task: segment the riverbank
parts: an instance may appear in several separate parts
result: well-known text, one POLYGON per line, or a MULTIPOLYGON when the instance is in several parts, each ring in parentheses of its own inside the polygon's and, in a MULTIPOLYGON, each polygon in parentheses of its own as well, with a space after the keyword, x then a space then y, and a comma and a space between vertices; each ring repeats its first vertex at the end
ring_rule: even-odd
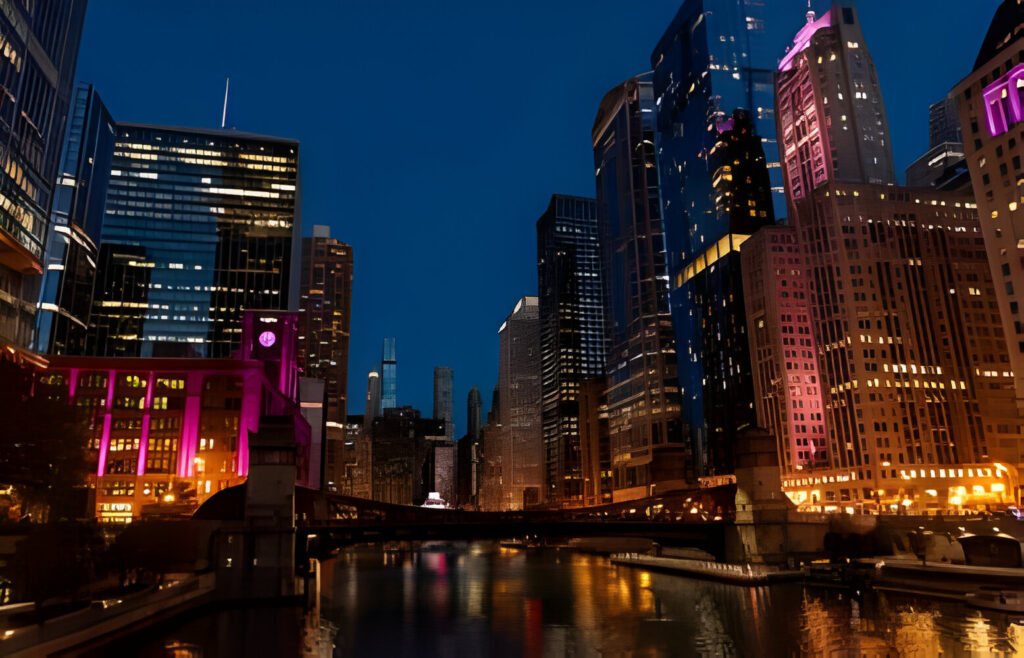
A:
POLYGON ((680 558, 660 557, 638 554, 617 554, 610 557, 610 563, 724 582, 748 585, 757 585, 800 580, 804 575, 799 570, 785 570, 763 565, 744 565, 680 558))

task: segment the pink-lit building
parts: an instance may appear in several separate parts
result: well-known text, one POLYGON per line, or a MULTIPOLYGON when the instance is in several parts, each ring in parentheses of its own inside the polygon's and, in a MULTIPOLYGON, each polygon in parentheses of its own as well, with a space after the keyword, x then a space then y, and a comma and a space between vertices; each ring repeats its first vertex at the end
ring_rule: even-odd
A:
POLYGON ((808 287, 795 229, 791 226, 778 225, 762 228, 744 243, 741 251, 745 303, 755 394, 755 405, 759 424, 776 437, 782 475, 795 474, 805 469, 825 468, 829 465, 815 340, 811 325, 811 312, 808 303, 808 287))
POLYGON ((751 330, 752 350, 761 349, 760 422, 775 430, 781 453, 796 451, 796 459, 783 466, 783 491, 802 509, 878 513, 934 513, 984 509, 1018 503, 1021 421, 1014 404, 1013 378, 974 198, 968 195, 895 186, 886 114, 876 73, 853 8, 835 7, 819 20, 811 13, 776 75, 777 116, 783 174, 790 214, 787 240, 795 249, 782 269, 783 251, 772 251, 772 233, 760 237, 760 250, 743 245, 744 263, 760 264, 764 278, 754 296, 780 296, 793 285, 806 287, 807 324, 798 307, 782 310, 784 298, 762 302, 748 298, 748 317, 761 312, 765 331, 761 334, 755 317, 751 330), (799 370, 818 378, 826 460, 799 461, 806 448, 792 440, 814 419, 771 414, 780 379, 799 370), (807 349, 814 350, 815 366, 806 360, 807 349), (801 344, 799 330, 810 331, 801 344))
POLYGON ((96 470, 89 483, 95 488, 96 517, 103 522, 125 523, 140 517, 187 514, 216 492, 242 482, 248 473, 248 436, 259 429, 261 416, 290 416, 294 419, 301 484, 318 484, 310 466, 312 431, 301 413, 295 351, 296 315, 288 312, 246 312, 239 359, 50 357, 48 367, 40 372, 35 394, 58 397, 86 411, 92 436, 90 446, 96 458, 96 470))
POLYGON ((958 99, 965 154, 977 200, 982 229, 1009 352, 1010 363, 1014 375, 1018 408, 1024 409, 1024 163, 1024 5, 1018 0, 1006 0, 998 9, 981 47, 972 72, 954 88, 952 95, 958 99))

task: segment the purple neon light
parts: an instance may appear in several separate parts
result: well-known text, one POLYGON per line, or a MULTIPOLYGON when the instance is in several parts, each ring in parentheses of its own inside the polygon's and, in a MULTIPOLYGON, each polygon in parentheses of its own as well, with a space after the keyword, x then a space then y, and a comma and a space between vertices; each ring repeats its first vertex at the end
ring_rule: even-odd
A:
POLYGON ((151 371, 148 377, 147 392, 145 398, 144 407, 145 411, 143 415, 137 466, 137 475, 144 475, 146 468, 146 460, 148 452, 148 438, 155 383, 155 373, 151 371))
POLYGON ((108 378, 108 386, 99 454, 97 471, 97 475, 101 476, 105 474, 106 460, 109 449, 113 401, 116 382, 116 370, 107 370, 108 378))
POLYGON ((792 68, 794 60, 798 55, 809 47, 811 40, 815 33, 822 29, 828 28, 832 26, 831 12, 828 12, 816 21, 812 20, 814 14, 808 14, 809 22, 799 31, 794 39, 794 44, 781 61, 779 67, 779 71, 788 71, 792 68))
POLYGON ((1002 77, 986 87, 983 93, 989 132, 994 137, 1009 131, 1009 126, 1024 121, 1024 107, 1022 107, 1022 96, 1024 96, 1024 64, 1019 64, 1002 77))
POLYGON ((272 346, 276 341, 276 335, 271 331, 264 331, 259 337, 259 341, 262 346, 268 348, 272 346))

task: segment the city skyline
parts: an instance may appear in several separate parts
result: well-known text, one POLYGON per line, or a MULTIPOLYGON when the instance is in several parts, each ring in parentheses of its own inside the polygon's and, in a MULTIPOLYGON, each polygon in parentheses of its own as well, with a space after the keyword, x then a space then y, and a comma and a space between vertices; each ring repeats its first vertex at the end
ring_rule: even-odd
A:
MULTIPOLYGON (((361 256, 355 268, 350 379, 352 390, 365 391, 365 378, 378 359, 381 338, 394 335, 402 350, 403 380, 399 403, 431 409, 433 367, 444 362, 459 374, 454 398, 462 399, 472 385, 490 392, 498 374, 490 356, 496 344, 495 323, 520 296, 536 294, 536 271, 529 257, 535 238, 532 225, 554 191, 592 197, 594 190, 587 126, 602 95, 615 84, 648 68, 651 51, 682 3, 674 0, 654 3, 640 12, 613 2, 555 7, 526 3, 496 46, 521 55, 475 64, 458 57, 483 37, 481 29, 499 9, 459 3, 437 10, 418 9, 396 15, 384 5, 323 12, 323 20, 309 21, 308 12, 282 13, 279 21, 340 26, 344 39, 310 36, 268 65, 247 64, 252 51, 238 44, 271 25, 269 3, 248 3, 246 16, 227 5, 210 8, 186 1, 177 15, 159 18, 168 26, 166 38, 141 29, 160 8, 114 2, 89 8, 77 79, 95 84, 113 114, 134 121, 219 128, 225 77, 232 77, 226 124, 239 130, 298 139, 303 146, 303 235, 314 223, 329 224, 337 238, 354 246, 361 256), (467 75, 479 84, 486 112, 473 121, 518 117, 528 126, 543 125, 543 133, 529 128, 491 155, 472 151, 472 146, 438 146, 440 138, 399 133, 386 139, 412 146, 400 172, 385 160, 365 166, 361 110, 340 106, 347 92, 333 91, 314 107, 302 102, 305 71, 286 84, 280 99, 265 100, 262 81, 305 60, 330 57, 342 62, 338 80, 363 79, 362 69, 401 63, 412 50, 418 52, 411 89, 463 86, 467 75), (437 311, 435 290, 472 298, 473 313, 428 328, 411 320, 437 311), (447 204, 446 168, 474 190, 468 204, 447 204), (363 54, 392 20, 400 42, 393 53, 363 54), (506 102, 524 91, 548 97, 557 114, 506 102), (506 180, 514 177, 522 185, 507 203, 484 205, 482 200, 506 197, 506 180), (132 45, 150 54, 136 62, 119 56, 132 45), (578 45, 599 37, 607 47, 592 54, 578 45), (183 38, 200 46, 185 54, 170 43, 183 38), (500 251, 474 248, 482 239, 504 245, 500 251), (338 152, 352 151, 338 173, 333 166, 338 152), (350 200, 336 204, 337 177, 350 200), (533 151, 542 140, 549 155, 541 163, 533 151), (535 173, 524 178, 514 169, 530 166, 535 173), (229 34, 215 27, 226 24, 237 25, 229 34), (200 7, 210 20, 193 20, 200 7), (99 39, 99 35, 119 33, 116 40, 99 39), (540 80, 549 69, 555 82, 540 80), (145 66, 145 79, 131 71, 145 66), (509 173, 494 176, 495 166, 509 173), (390 294, 394 303, 379 303, 390 294), (194 100, 209 97, 208 106, 194 100)), ((956 1, 941 2, 929 13, 876 0, 860 0, 858 9, 890 108, 899 108, 890 121, 899 180, 904 168, 928 149, 927 106, 942 99, 968 72, 997 2, 993 0, 967 13, 956 1), (963 37, 943 44, 948 57, 936 63, 926 48, 917 53, 895 36, 911 21, 922 34, 943 35, 952 14, 963 37)), ((421 120, 447 135, 447 122, 464 121, 463 115, 432 106, 421 120)), ((464 433, 465 417, 456 410, 456 437, 464 433)), ((805 20, 799 15, 790 19, 794 33, 805 20)), ((391 120, 397 109, 387 109, 381 120, 391 120)), ((819 13, 828 3, 814 2, 819 13)))

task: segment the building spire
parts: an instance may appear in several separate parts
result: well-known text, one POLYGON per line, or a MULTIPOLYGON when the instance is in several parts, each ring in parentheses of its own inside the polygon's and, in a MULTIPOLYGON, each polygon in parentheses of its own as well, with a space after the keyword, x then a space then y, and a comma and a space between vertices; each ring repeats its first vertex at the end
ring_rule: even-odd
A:
POLYGON ((229 85, 230 80, 229 76, 226 80, 224 100, 223 107, 222 116, 221 129, 224 129, 226 125, 226 113, 228 100, 229 85))

